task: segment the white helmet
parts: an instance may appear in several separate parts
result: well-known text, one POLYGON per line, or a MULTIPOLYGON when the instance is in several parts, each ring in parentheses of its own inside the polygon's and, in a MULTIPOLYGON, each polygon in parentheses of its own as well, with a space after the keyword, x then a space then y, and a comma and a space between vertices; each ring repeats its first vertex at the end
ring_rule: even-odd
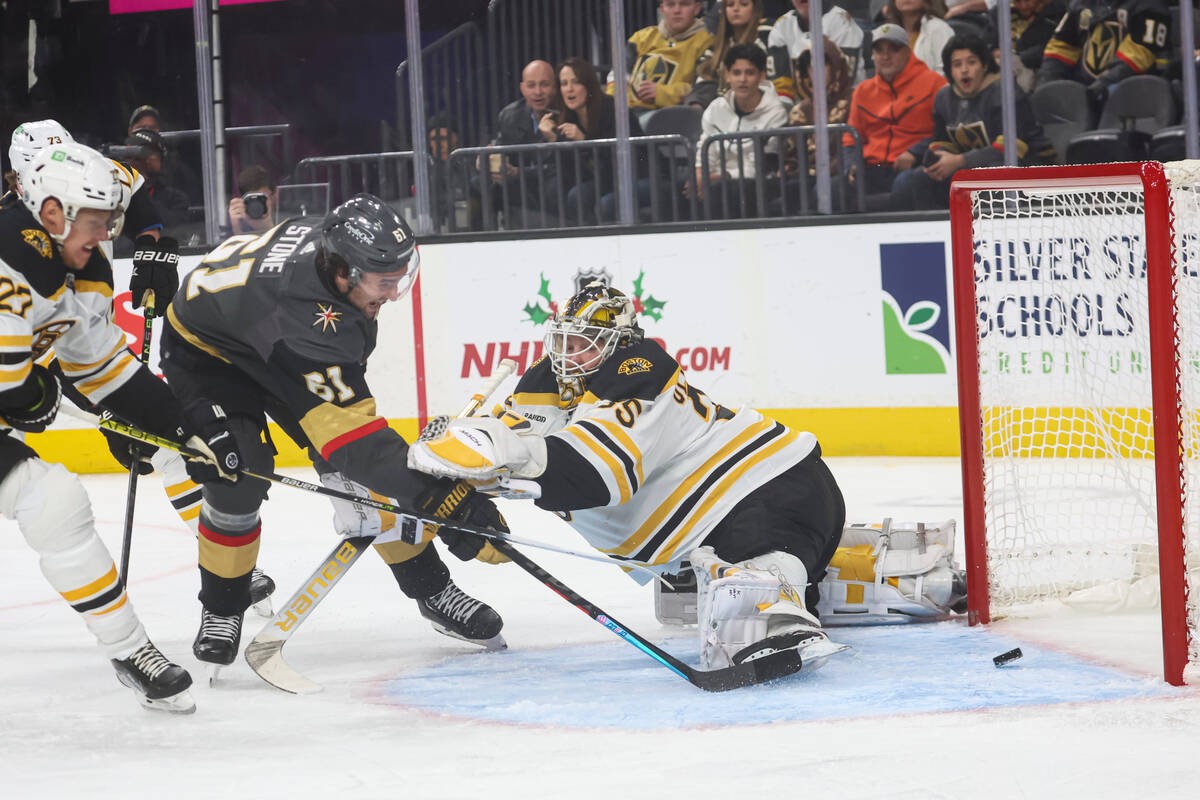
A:
POLYGON ((8 156, 13 169, 20 179, 36 155, 43 149, 52 145, 60 145, 74 142, 73 137, 56 121, 51 119, 22 123, 13 131, 8 156))
POLYGON ((93 149, 71 141, 60 146, 45 147, 34 158, 22 175, 22 200, 37 219, 46 199, 55 198, 62 206, 66 222, 63 232, 53 237, 61 245, 81 209, 96 209, 110 212, 107 228, 110 240, 118 235, 123 224, 122 189, 117 168, 111 161, 93 149))

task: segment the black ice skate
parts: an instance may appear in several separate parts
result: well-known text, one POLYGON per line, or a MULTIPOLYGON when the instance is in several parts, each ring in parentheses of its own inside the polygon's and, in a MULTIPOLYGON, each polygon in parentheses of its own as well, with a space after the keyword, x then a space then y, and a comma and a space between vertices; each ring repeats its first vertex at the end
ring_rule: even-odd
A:
POLYGON ((147 709, 165 711, 169 713, 190 714, 197 709, 188 689, 192 683, 191 675, 183 668, 169 661, 152 642, 147 642, 127 658, 111 660, 120 682, 133 690, 139 702, 147 709))
POLYGON ((756 660, 780 651, 794 649, 801 655, 805 671, 811 671, 824 665, 830 656, 849 649, 848 645, 832 642, 824 632, 817 629, 805 626, 797 630, 793 630, 770 636, 747 646, 732 656, 732 662, 736 665, 756 660))
POLYGON ((213 686, 221 667, 232 664, 239 650, 243 614, 226 616, 218 615, 202 609, 201 625, 193 645, 193 653, 198 660, 211 666, 209 682, 213 686))
POLYGON ((445 635, 482 646, 489 650, 502 650, 508 647, 500 632, 503 625, 501 617, 488 605, 467 595, 450 580, 442 591, 427 598, 416 600, 421 614, 430 621, 435 630, 445 635))
POLYGON ((262 617, 269 618, 274 615, 273 607, 270 598, 276 587, 273 579, 256 566, 252 569, 250 581, 250 600, 255 613, 262 617))

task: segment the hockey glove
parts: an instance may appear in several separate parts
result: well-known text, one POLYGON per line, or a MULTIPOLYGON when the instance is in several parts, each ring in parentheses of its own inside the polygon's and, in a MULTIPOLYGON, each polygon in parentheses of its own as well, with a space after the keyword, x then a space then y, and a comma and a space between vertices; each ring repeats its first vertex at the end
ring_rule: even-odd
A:
POLYGON ((183 433, 186 438, 185 445, 198 455, 185 456, 185 467, 190 478, 198 484, 219 480, 231 483, 236 482, 241 464, 241 455, 234 436, 230 430, 224 410, 218 404, 205 403, 191 409, 189 414, 193 429, 190 435, 183 433))
POLYGON ((438 477, 459 478, 486 482, 507 474, 520 478, 536 478, 546 470, 546 447, 544 438, 534 433, 530 421, 518 414, 506 410, 499 418, 487 417, 456 418, 443 422, 441 418, 435 418, 408 451, 408 468, 438 477))
MULTIPOLYGON (((440 481, 415 502, 417 509, 440 519, 485 527, 501 533, 508 533, 509 529, 503 517, 490 499, 473 491, 470 485, 464 482, 440 481)), ((437 534, 447 545, 451 553, 461 560, 477 559, 493 565, 511 560, 494 547, 487 538, 473 533, 451 529, 441 525, 437 534)))
POLYGON ((139 475, 149 475, 154 469, 150 462, 151 456, 158 450, 156 446, 128 438, 101 427, 101 432, 105 438, 110 452, 120 465, 128 470, 135 464, 139 475))
POLYGON ((56 416, 61 401, 62 391, 58 380, 47 368, 35 363, 23 384, 17 389, 4 393, 19 395, 11 399, 16 407, 8 407, 0 409, 0 414, 8 425, 23 432, 38 433, 44 431, 56 416))
POLYGON ((178 272, 179 253, 177 241, 170 237, 161 237, 157 240, 146 233, 136 239, 130 288, 133 306, 137 308, 145 306, 148 292, 154 292, 154 316, 162 316, 177 291, 179 283, 178 272))

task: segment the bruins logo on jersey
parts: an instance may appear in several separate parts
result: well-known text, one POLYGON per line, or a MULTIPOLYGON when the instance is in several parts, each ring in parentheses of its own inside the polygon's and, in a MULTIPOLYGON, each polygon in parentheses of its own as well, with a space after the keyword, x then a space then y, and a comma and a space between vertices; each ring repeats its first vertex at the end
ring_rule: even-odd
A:
POLYGON ((671 82, 678 68, 677 63, 656 53, 647 55, 639 60, 633 71, 632 81, 634 86, 647 80, 659 85, 664 85, 671 82))
POLYGON ((60 320, 47 323, 33 330, 33 341, 30 349, 33 360, 37 360, 52 347, 55 341, 73 327, 75 320, 60 320))
POLYGON ((1084 49, 1083 65, 1088 74, 1094 77, 1099 75, 1106 70, 1115 56, 1122 37, 1122 24, 1116 20, 1108 20, 1093 28, 1084 49))
POLYGON ((988 147, 991 141, 987 134, 986 126, 982 119, 971 123, 948 129, 949 134, 959 149, 960 154, 971 151, 988 147))
POLYGON ((53 251, 49 236, 44 231, 36 229, 23 229, 22 233, 25 243, 35 249, 42 258, 50 259, 53 255, 53 251))
POLYGON ((651 371, 652 365, 650 361, 641 357, 628 358, 620 364, 617 371, 619 375, 632 375, 651 371))

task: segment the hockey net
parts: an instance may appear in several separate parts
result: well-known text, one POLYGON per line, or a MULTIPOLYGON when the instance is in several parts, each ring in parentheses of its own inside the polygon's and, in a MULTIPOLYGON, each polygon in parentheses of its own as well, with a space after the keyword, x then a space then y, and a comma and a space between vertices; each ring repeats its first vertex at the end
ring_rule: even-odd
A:
POLYGON ((1056 603, 1109 611, 1162 604, 1165 674, 1171 683, 1196 682, 1200 646, 1200 486, 1200 161, 1012 170, 976 170, 956 178, 952 201, 964 495, 971 620, 979 622, 1056 603))

